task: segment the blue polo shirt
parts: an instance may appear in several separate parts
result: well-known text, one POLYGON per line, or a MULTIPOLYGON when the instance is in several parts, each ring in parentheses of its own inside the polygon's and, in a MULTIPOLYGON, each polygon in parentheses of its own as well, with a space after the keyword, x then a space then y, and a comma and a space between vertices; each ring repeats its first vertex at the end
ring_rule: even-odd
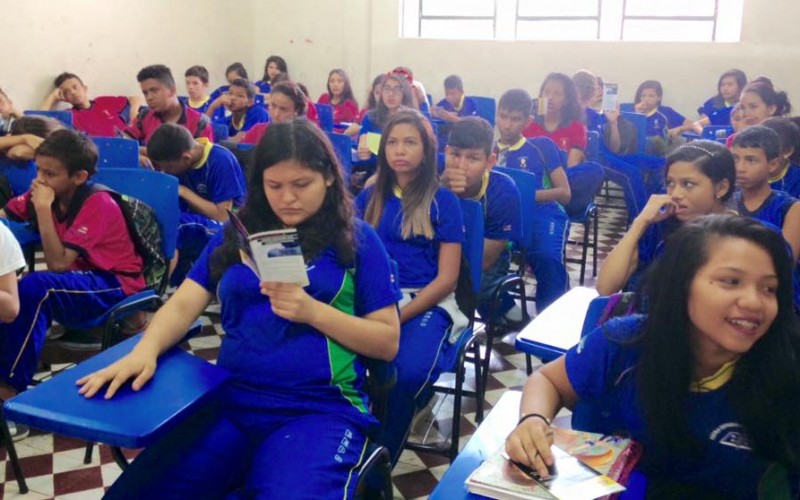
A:
POLYGON ((790 164, 782 176, 773 182, 770 182, 771 188, 774 190, 782 191, 793 197, 797 198, 800 197, 800 165, 790 164))
POLYGON ((457 113, 459 117, 476 116, 478 115, 476 102, 465 95, 462 98, 461 108, 457 110, 445 99, 443 99, 437 103, 437 106, 450 112, 457 113))
POLYGON ((495 153, 498 159, 496 165, 523 170, 534 173, 539 184, 538 189, 552 189, 552 184, 549 173, 558 168, 563 168, 560 152, 554 142, 548 137, 542 136, 528 139, 522 138, 514 145, 505 145, 499 142, 495 146, 495 153))
MULTIPOLYGON (((229 200, 233 200, 233 206, 239 206, 243 204, 246 192, 246 186, 241 167, 233 154, 227 149, 221 146, 213 144, 201 138, 197 141, 204 145, 206 149, 203 157, 197 166, 178 177, 179 183, 205 199, 214 203, 218 203, 229 200)), ((181 199, 180 206, 181 212, 192 212, 191 208, 181 199)))
POLYGON ((256 124, 269 122, 269 116, 264 106, 254 104, 248 108, 241 123, 235 123, 233 115, 226 116, 224 122, 228 128, 229 136, 233 136, 240 132, 249 130, 256 124))
POLYGON ((736 191, 728 202, 728 208, 734 210, 741 215, 748 216, 773 225, 782 230, 784 223, 785 217, 792 205, 799 200, 782 191, 777 191, 773 189, 768 198, 755 210, 749 211, 744 204, 741 191, 736 191))
POLYGON ((262 80, 259 80, 254 83, 260 93, 267 94, 271 93, 271 87, 270 83, 267 82, 262 80))
POLYGON ((658 110, 655 110, 646 115, 647 118, 646 123, 646 137, 666 137, 669 129, 669 122, 666 116, 658 110))
POLYGON ((671 107, 662 105, 658 107, 658 112, 662 114, 666 118, 667 122, 667 128, 671 129, 682 125, 686 120, 686 118, 671 107))

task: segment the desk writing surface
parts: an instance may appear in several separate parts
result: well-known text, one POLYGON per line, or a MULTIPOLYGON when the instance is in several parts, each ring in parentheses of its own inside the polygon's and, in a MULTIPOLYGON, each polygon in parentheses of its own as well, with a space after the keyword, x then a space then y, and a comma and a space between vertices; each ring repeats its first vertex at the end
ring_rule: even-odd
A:
POLYGON ((586 313, 592 300, 600 295, 595 288, 577 287, 570 290, 533 319, 517 336, 517 349, 528 352, 524 345, 538 345, 547 346, 565 352, 577 344, 580 338, 586 313))

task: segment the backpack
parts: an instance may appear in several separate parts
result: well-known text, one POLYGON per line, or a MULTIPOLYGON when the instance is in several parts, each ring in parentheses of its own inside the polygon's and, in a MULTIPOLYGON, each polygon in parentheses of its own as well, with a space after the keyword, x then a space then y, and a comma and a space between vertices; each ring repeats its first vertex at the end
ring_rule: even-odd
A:
POLYGON ((143 274, 147 287, 160 292, 167 270, 167 263, 163 251, 163 235, 155 211, 148 205, 139 199, 119 193, 99 184, 94 184, 91 192, 107 192, 119 206, 123 215, 136 252, 143 260, 143 274))

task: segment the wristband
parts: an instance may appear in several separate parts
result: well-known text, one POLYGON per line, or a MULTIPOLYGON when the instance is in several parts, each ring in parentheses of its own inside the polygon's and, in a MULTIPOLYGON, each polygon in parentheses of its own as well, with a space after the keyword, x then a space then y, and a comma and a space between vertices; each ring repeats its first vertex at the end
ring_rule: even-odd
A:
POLYGON ((524 421, 530 418, 538 418, 545 422, 548 427, 551 425, 551 421, 549 419, 542 415, 537 413, 531 413, 529 414, 523 415, 519 420, 517 426, 521 425, 524 421))

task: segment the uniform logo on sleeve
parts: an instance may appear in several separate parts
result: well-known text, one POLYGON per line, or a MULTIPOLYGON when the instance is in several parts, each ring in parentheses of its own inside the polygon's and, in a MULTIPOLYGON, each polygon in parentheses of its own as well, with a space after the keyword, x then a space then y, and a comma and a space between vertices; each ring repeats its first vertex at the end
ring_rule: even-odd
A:
POLYGON ((206 184, 205 183, 201 183, 196 186, 197 194, 201 195, 209 193, 208 192, 208 188, 206 184))
POLYGON ((75 230, 76 233, 82 235, 82 236, 86 236, 87 235, 89 231, 87 226, 83 225, 82 225, 75 230))
POLYGON ((568 145, 568 139, 566 138, 561 138, 559 141, 559 149, 566 150, 568 145))

